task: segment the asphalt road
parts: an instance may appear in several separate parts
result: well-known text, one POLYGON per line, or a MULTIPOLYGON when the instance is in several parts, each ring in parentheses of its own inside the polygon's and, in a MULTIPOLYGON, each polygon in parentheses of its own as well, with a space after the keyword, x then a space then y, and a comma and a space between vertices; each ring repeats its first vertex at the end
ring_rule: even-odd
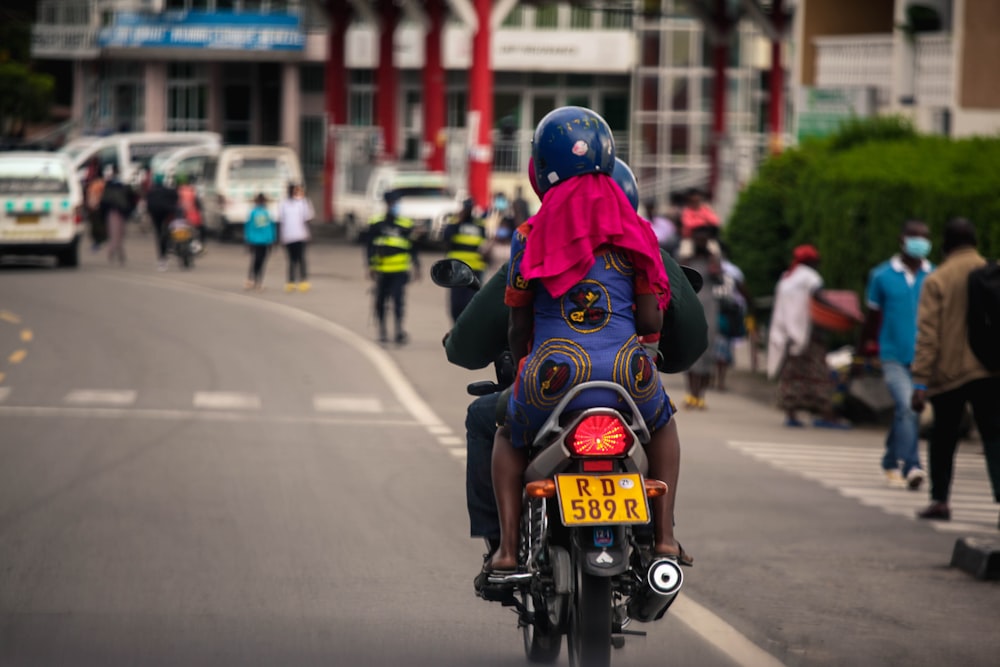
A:
MULTIPOLYGON (((375 346, 359 249, 323 241, 310 248, 313 290, 305 294, 281 292, 284 258, 273 258, 263 295, 241 291, 247 259, 239 246, 213 244, 192 272, 154 272, 151 240, 131 230, 128 265, 120 269, 88 253, 77 271, 22 264, 0 268, 0 665, 471 665, 524 665, 513 613, 473 597, 470 585, 483 547, 469 538, 464 503, 464 383, 489 376, 447 366, 439 342, 447 327, 444 292, 425 281, 411 286, 408 325, 413 342, 403 348, 375 346)), ((1000 646, 1000 584, 979 582, 947 566, 954 540, 963 534, 996 537, 997 507, 989 502, 982 461, 973 442, 960 453, 953 525, 926 525, 910 518, 926 494, 884 489, 878 474, 881 434, 783 430, 777 414, 739 395, 712 395, 708 412, 679 415, 684 452, 677 534, 698 560, 672 613, 614 655, 615 665, 994 665, 1000 646)))

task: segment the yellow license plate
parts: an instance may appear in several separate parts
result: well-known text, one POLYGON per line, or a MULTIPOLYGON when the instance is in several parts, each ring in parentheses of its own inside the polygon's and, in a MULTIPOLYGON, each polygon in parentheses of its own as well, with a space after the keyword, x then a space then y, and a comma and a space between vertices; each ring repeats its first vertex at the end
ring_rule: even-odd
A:
POLYGON ((40 215, 20 215, 16 217, 16 223, 20 225, 21 224, 37 224, 40 220, 40 215))
POLYGON ((605 475, 556 475, 557 491, 563 522, 566 526, 587 525, 642 524, 650 522, 643 480, 640 474, 609 474, 605 475))

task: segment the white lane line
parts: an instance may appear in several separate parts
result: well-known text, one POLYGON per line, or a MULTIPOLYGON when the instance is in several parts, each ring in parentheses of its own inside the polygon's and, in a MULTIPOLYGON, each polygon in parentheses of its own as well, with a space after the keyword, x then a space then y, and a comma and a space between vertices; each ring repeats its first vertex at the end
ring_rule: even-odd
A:
POLYGON ((137 396, 137 392, 133 390, 106 390, 80 389, 71 391, 64 397, 63 401, 68 404, 83 405, 127 406, 135 403, 137 396))
POLYGON ((193 403, 194 408, 221 410, 258 410, 262 407, 258 395, 238 392, 199 391, 194 394, 193 403))
POLYGON ((356 396, 341 394, 318 394, 313 397, 313 406, 316 412, 361 413, 380 413, 384 411, 381 401, 374 397, 356 396))
POLYGON ((693 600, 682 592, 670 608, 670 616, 679 620, 700 636, 708 643, 721 651, 737 665, 744 667, 784 667, 782 662, 755 644, 724 620, 693 600))
POLYGON ((462 438, 454 436, 439 436, 438 439, 439 443, 447 447, 451 447, 464 446, 465 440, 462 438))
POLYGON ((449 452, 454 458, 463 460, 463 461, 467 460, 467 451, 463 449, 448 449, 449 452))
POLYGON ((9 396, 11 391, 10 387, 0 387, 0 403, 4 402, 9 396))
POLYGON ((294 425, 353 425, 364 426, 383 425, 393 427, 411 427, 419 425, 416 421, 408 419, 402 420, 324 416, 302 415, 269 415, 256 413, 200 410, 183 410, 128 408, 30 406, 0 406, 0 416, 47 418, 59 417, 74 418, 139 419, 208 422, 275 423, 294 425))
POLYGON ((449 435, 452 433, 452 429, 450 427, 443 425, 439 425, 435 426, 429 426, 428 429, 429 432, 434 435, 449 435))

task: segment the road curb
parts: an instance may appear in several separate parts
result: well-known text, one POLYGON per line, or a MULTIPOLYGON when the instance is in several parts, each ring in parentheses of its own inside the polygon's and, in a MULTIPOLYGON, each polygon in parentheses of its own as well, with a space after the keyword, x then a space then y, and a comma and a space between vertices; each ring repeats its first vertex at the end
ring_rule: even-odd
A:
POLYGON ((956 567, 980 580, 1000 580, 1000 546, 991 540, 971 538, 961 538, 956 541, 950 565, 956 567))

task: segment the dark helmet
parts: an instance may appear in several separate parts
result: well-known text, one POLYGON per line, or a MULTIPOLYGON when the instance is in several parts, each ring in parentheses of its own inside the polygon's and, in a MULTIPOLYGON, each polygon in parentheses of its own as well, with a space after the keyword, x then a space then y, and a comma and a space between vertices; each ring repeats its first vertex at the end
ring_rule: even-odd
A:
POLYGON ((394 190, 388 190, 384 192, 383 197, 384 200, 387 205, 391 205, 397 202, 400 198, 398 193, 394 190))
POLYGON ((573 177, 591 173, 602 173, 610 175, 614 167, 615 151, 613 135, 606 121, 594 111, 583 107, 567 106, 550 111, 539 123, 535 130, 532 142, 532 154, 537 185, 542 196, 554 185, 573 177))
POLYGON ((475 205, 474 198, 468 197, 462 201, 462 205, 463 209, 467 209, 471 210, 475 205))
POLYGON ((634 174, 628 165, 619 158, 615 158, 615 164, 612 173, 612 178, 619 187, 624 193, 633 209, 638 211, 639 199, 638 185, 634 174))

